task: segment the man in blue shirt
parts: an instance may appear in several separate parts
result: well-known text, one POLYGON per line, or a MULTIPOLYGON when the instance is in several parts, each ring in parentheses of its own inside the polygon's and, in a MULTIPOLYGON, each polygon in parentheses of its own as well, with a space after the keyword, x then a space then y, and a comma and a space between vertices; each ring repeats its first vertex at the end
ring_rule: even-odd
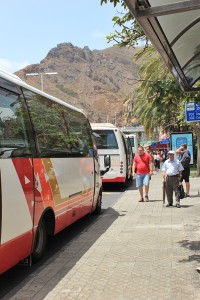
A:
POLYGON ((171 150, 167 153, 169 154, 169 158, 165 161, 162 167, 163 175, 163 179, 164 183, 166 180, 166 191, 168 203, 166 206, 167 207, 173 206, 173 191, 175 192, 176 202, 176 207, 179 208, 180 208, 180 199, 178 191, 178 187, 180 179, 182 175, 182 170, 184 170, 183 166, 182 165, 179 161, 174 159, 174 156, 175 152, 171 150))

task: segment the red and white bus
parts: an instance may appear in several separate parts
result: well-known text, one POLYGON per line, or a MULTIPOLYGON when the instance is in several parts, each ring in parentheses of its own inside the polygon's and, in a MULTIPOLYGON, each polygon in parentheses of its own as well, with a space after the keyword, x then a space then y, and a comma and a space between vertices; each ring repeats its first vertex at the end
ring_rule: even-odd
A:
POLYGON ((44 252, 48 235, 54 235, 88 213, 101 211, 102 187, 100 168, 90 125, 84 113, 74 107, 28 85, 16 76, 0 70, 0 275, 4 272, 25 258, 35 261, 39 260, 44 252))

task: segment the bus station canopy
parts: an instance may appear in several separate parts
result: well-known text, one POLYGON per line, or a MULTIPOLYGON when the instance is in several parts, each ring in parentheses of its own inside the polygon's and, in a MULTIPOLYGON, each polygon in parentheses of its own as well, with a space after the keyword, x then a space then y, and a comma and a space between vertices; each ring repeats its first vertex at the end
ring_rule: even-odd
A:
POLYGON ((191 1, 183 0, 124 0, 130 11, 141 26, 146 35, 157 50, 170 70, 184 90, 187 91, 200 90, 200 84, 198 88, 198 83, 200 83, 200 0, 189 0, 191 1))

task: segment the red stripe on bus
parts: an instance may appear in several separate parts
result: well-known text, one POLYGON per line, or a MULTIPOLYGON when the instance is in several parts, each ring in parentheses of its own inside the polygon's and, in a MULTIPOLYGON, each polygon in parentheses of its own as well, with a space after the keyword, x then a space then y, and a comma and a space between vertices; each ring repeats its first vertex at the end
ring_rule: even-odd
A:
POLYGON ((30 231, 9 241, 1 245, 0 268, 0 274, 1 274, 25 258, 29 256, 31 252, 32 242, 32 231, 30 231))
POLYGON ((126 179, 126 177, 114 177, 116 178, 108 179, 102 178, 102 182, 104 183, 108 182, 106 183, 113 182, 117 182, 121 183, 119 182, 124 183, 126 179))

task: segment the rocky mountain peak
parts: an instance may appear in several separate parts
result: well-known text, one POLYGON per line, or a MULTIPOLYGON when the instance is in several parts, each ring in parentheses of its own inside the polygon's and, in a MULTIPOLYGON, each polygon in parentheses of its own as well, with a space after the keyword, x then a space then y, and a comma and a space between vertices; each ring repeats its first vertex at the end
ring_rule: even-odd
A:
POLYGON ((71 43, 60 43, 49 51, 46 57, 38 64, 31 65, 15 73, 28 83, 40 89, 41 87, 40 79, 36 76, 26 76, 26 73, 34 73, 57 72, 58 74, 53 76, 47 75, 43 76, 44 91, 84 110, 88 115, 90 122, 114 122, 114 118, 118 117, 119 123, 122 122, 123 110, 123 103, 132 93, 136 82, 139 65, 133 61, 134 49, 121 48, 117 47, 112 47, 102 50, 91 50, 86 46, 82 48, 75 46, 71 43))

